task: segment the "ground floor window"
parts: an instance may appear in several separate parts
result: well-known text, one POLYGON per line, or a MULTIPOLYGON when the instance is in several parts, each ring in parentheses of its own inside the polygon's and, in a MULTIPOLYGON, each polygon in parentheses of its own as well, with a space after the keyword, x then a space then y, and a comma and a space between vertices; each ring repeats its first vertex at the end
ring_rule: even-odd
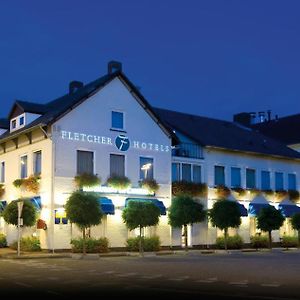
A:
POLYGON ((202 181, 202 170, 201 165, 196 164, 182 163, 172 163, 172 182, 179 181, 186 181, 190 182, 201 183, 202 181))
POLYGON ((77 174, 79 175, 85 173, 90 174, 94 174, 94 153, 90 151, 84 151, 78 150, 77 153, 77 174))

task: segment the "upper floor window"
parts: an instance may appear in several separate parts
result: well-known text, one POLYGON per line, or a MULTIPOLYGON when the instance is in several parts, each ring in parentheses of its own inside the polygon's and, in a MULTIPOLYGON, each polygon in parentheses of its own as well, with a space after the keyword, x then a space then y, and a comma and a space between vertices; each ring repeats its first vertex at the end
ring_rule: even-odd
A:
POLYGON ((85 151, 77 150, 77 175, 80 175, 84 173, 90 174, 94 174, 94 153, 90 151, 85 151))
POLYGON ((201 183, 202 182, 201 177, 201 166, 199 165, 193 165, 193 182, 197 183, 201 183))
POLYGON ((262 171, 261 174, 261 189, 264 190, 269 190, 271 189, 270 176, 270 172, 268 171, 262 171))
POLYGON ((121 177, 125 176, 125 157, 124 155, 110 154, 110 176, 121 176, 121 177))
POLYGON ((214 176, 215 174, 214 181, 215 185, 225 185, 225 167, 223 166, 215 166, 214 168, 215 172, 214 176))
POLYGON ((246 169, 246 188, 251 189, 257 188, 256 187, 256 171, 253 169, 246 169))
POLYGON ((24 116, 21 116, 19 119, 19 126, 23 126, 25 122, 25 120, 24 116))
POLYGON ((283 190, 284 188, 283 173, 281 172, 275 172, 275 190, 283 190))
POLYGON ((42 153, 41 151, 37 151, 33 153, 33 174, 36 175, 40 175, 41 173, 41 167, 42 153))
POLYGON ((3 160, 0 164, 0 182, 3 183, 5 182, 5 163, 3 160))
POLYGON ((23 155, 25 156, 21 156, 20 161, 20 176, 23 180, 23 178, 27 178, 28 176, 28 168, 27 161, 28 163, 27 155, 23 155))
POLYGON ((296 174, 291 173, 289 174, 288 175, 288 189, 291 190, 295 190, 297 189, 296 185, 297 187, 296 180, 296 174))
POLYGON ((180 163, 172 163, 172 182, 179 181, 180 181, 180 163))
POLYGON ((241 169, 237 167, 231 167, 231 187, 235 188, 237 187, 241 187, 241 169))
POLYGON ((140 158, 140 178, 141 180, 148 179, 153 179, 153 158, 141 157, 140 158))
POLYGON ((124 114, 123 112, 113 111, 112 112, 111 126, 114 130, 115 129, 123 130, 124 128, 124 114))
POLYGON ((11 129, 16 129, 17 125, 17 119, 13 119, 11 122, 11 129))

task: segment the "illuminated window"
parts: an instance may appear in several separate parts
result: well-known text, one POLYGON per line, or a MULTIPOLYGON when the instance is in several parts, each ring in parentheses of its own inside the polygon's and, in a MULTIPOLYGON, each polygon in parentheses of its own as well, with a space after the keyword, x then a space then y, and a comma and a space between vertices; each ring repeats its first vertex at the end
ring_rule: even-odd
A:
POLYGON ((114 129, 119 129, 123 130, 124 128, 124 116, 123 112, 112 111, 112 120, 111 127, 114 129))
POLYGON ((23 178, 27 178, 28 174, 27 159, 27 155, 25 155, 20 158, 20 176, 23 180, 23 178))
POLYGON ((140 157, 140 178, 141 180, 148 179, 153 179, 153 159, 151 158, 144 157, 140 157))

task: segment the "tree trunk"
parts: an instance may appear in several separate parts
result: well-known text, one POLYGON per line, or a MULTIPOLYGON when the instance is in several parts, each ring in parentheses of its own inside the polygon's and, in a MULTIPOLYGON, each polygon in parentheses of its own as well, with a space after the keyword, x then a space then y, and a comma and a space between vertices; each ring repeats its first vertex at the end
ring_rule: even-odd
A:
POLYGON ((298 248, 300 248, 300 230, 298 230, 298 248))
POLYGON ((140 235, 139 244, 139 248, 140 256, 142 257, 144 256, 143 249, 143 239, 142 232, 142 228, 140 225, 140 235))
POLYGON ((184 228, 184 235, 185 247, 185 251, 188 251, 188 233, 187 226, 185 223, 184 228))
POLYGON ((272 240, 271 231, 268 231, 269 241, 269 249, 272 249, 272 240))
POLYGON ((227 240, 228 232, 228 228, 225 228, 224 231, 224 245, 226 252, 227 250, 227 240))
POLYGON ((85 228, 83 228, 83 255, 86 255, 86 239, 85 228))

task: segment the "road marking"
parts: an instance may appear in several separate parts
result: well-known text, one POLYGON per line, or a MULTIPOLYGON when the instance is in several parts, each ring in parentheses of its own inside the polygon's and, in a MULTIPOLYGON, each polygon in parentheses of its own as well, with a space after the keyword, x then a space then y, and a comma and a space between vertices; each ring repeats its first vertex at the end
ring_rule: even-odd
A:
POLYGON ((155 275, 145 275, 140 277, 140 278, 145 279, 155 279, 163 277, 163 275, 159 274, 155 275))
POLYGON ((15 284, 26 287, 30 288, 33 286, 31 285, 20 282, 15 282, 15 284))
POLYGON ((168 278, 168 280, 173 281, 181 281, 191 278, 188 276, 181 276, 183 277, 173 278, 168 278))
POLYGON ((227 284, 234 285, 244 286, 248 284, 248 280, 244 280, 240 281, 230 282, 227 284))
POLYGON ((266 287, 278 287, 281 285, 278 283, 264 283, 266 284, 261 284, 261 286, 266 287))
POLYGON ((136 275, 139 273, 124 273, 122 274, 117 274, 114 276, 121 277, 127 277, 136 275))
POLYGON ((194 282, 203 283, 212 283, 217 281, 206 280, 202 279, 204 280, 197 280, 194 282))
POLYGON ((107 272, 103 272, 103 274, 113 274, 117 272, 114 271, 105 271, 107 272))

